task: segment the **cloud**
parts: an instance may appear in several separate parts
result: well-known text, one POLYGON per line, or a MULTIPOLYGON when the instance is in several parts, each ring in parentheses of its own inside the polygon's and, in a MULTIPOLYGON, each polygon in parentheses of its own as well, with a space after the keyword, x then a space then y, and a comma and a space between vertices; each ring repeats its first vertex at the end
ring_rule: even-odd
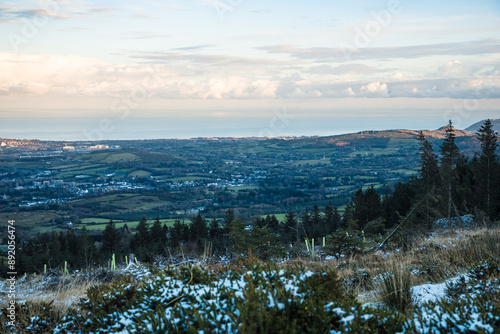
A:
POLYGON ((39 54, 26 54, 0 53, 0 71, 3 77, 0 87, 0 94, 21 97, 27 95, 39 96, 44 95, 54 95, 100 97, 118 97, 139 94, 150 96, 157 96, 168 99, 241 99, 274 98, 278 84, 275 80, 261 78, 259 75, 244 75, 228 74, 224 72, 206 72, 192 69, 187 66, 176 66, 140 64, 111 64, 93 59, 74 56, 66 56, 39 54))
POLYGON ((279 60, 212 55, 189 52, 137 53, 138 59, 152 62, 113 64, 90 58, 44 54, 30 54, 0 53, 0 72, 2 76, 0 83, 0 95, 22 99, 27 96, 80 96, 102 98, 114 98, 139 94, 167 99, 316 99, 352 97, 391 98, 411 97, 422 98, 449 98, 484 99, 500 97, 500 78, 497 67, 491 66, 471 72, 469 68, 457 61, 451 61, 436 69, 432 75, 417 77, 400 72, 390 73, 382 78, 376 75, 377 68, 361 64, 351 64, 323 67, 312 67, 312 71, 303 71, 308 66, 289 66, 288 62, 279 60), (321 70, 328 70, 332 73, 339 73, 339 76, 320 76, 321 70), (353 76, 364 72, 373 73, 369 75, 353 76))
POLYGON ((373 74, 377 72, 382 72, 389 71, 386 69, 381 69, 361 64, 349 63, 351 64, 346 64, 337 66, 323 65, 313 66, 304 71, 308 73, 319 74, 344 75, 348 76, 355 75, 362 75, 373 74))
POLYGON ((191 51, 203 49, 208 48, 215 46, 216 45, 210 44, 205 44, 201 45, 190 46, 184 47, 174 48, 171 50, 180 51, 191 51))
POLYGON ((68 32, 75 32, 90 31, 94 30, 94 29, 86 27, 67 27, 69 28, 62 29, 59 31, 68 32))
POLYGON ((383 96, 387 96, 388 94, 388 87, 386 83, 375 82, 371 82, 371 83, 362 86, 359 92, 363 92, 367 93, 367 96, 379 96, 377 97, 383 96))
POLYGON ((211 54, 196 54, 188 52, 183 52, 207 47, 210 45, 203 45, 201 46, 187 49, 179 48, 175 49, 177 52, 160 52, 124 51, 120 54, 130 57, 131 59, 140 60, 156 63, 170 63, 175 62, 190 63, 191 65, 194 63, 206 66, 224 66, 226 71, 228 65, 235 66, 245 66, 268 65, 274 66, 281 65, 293 65, 298 62, 264 58, 254 58, 238 56, 211 54))
POLYGON ((117 9, 116 8, 108 7, 94 7, 87 9, 86 13, 87 12, 89 14, 95 14, 108 13, 117 11, 117 9))
POLYGON ((438 76, 447 77, 458 77, 471 76, 473 73, 472 69, 468 66, 463 64, 459 61, 458 60, 454 60, 448 62, 444 64, 438 69, 437 74, 438 76))
POLYGON ((50 9, 46 10, 41 8, 37 8, 17 9, 13 7, 0 7, 0 22, 14 22, 24 18, 25 19, 31 19, 37 17, 56 18, 61 19, 65 19, 70 17, 60 13, 56 10, 52 10, 50 9))
POLYGON ((271 45, 256 48, 273 54, 286 54, 293 58, 300 59, 344 62, 351 60, 391 59, 400 58, 411 59, 439 55, 468 55, 491 54, 496 54, 500 53, 500 40, 483 40, 479 41, 472 41, 460 43, 449 43, 431 44, 407 46, 381 47, 371 47, 361 48, 342 46, 330 48, 322 47, 316 47, 304 48, 291 45, 271 45))
POLYGON ((140 39, 142 40, 147 39, 166 38, 170 37, 170 35, 164 34, 160 34, 152 33, 144 31, 136 31, 132 32, 129 32, 121 38, 126 39, 140 39))

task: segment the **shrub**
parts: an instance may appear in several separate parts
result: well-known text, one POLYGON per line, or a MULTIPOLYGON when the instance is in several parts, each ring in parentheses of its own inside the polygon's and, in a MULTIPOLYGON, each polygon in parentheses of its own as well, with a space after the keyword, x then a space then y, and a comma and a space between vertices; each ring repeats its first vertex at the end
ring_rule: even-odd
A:
POLYGON ((478 280, 485 279, 489 279, 495 277, 500 277, 500 258, 490 258, 480 262, 472 268, 469 272, 469 276, 474 279, 478 280))
POLYGON ((363 241, 363 236, 360 234, 351 233, 342 231, 338 231, 326 237, 326 245, 325 249, 327 253, 334 256, 338 259, 342 255, 347 256, 359 253, 362 249, 363 241))
POLYGON ((446 285, 446 289, 445 291, 447 298, 452 299, 456 299, 467 292, 467 285, 466 281, 465 276, 461 276, 457 281, 447 282, 446 285))
POLYGON ((495 289, 484 291, 479 294, 470 295, 465 298, 457 300, 443 300, 436 302, 431 302, 416 309, 412 319, 407 320, 404 326, 406 332, 425 333, 495 333, 495 329, 500 328, 500 305, 498 288, 498 284, 495 289))
POLYGON ((352 290, 358 289, 366 290, 371 289, 373 284, 372 277, 371 273, 364 269, 358 269, 352 274, 344 278, 343 284, 347 289, 352 290))

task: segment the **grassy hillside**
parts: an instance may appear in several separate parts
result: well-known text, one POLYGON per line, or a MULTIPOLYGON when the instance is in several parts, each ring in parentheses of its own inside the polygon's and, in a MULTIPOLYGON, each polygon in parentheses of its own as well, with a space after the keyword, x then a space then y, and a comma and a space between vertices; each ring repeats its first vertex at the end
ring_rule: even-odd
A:
MULTIPOLYGON (((114 271, 96 269, 64 275, 53 272, 44 276, 28 277, 18 281, 17 296, 26 303, 16 303, 16 329, 9 327, 7 315, 7 294, 2 295, 0 303, 0 330, 7 331, 38 333, 122 333, 126 332, 149 333, 200 333, 326 333, 397 333, 401 332, 422 333, 494 333, 500 323, 500 306, 498 302, 500 287, 500 229, 452 230, 435 233, 416 243, 406 251, 391 247, 380 252, 348 257, 329 257, 324 253, 328 248, 317 247, 314 255, 302 248, 302 254, 290 261, 262 262, 253 256, 214 263, 215 257, 200 259, 194 262, 175 265, 165 262, 159 266, 144 267, 139 263, 131 263, 114 271)), ((0 281, 0 290, 6 290, 7 281, 0 281)))

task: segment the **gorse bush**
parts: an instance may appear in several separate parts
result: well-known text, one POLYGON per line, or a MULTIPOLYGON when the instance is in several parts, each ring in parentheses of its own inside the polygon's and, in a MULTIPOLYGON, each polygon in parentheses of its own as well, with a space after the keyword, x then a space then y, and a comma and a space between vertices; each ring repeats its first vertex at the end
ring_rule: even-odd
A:
POLYGON ((497 284, 494 289, 488 289, 478 294, 472 294, 464 298, 452 300, 443 300, 436 302, 431 302, 416 309, 412 318, 407 320, 404 326, 407 332, 440 334, 457 333, 497 333, 500 326, 500 298, 497 284))
MULTIPOLYGON (((325 261, 297 260, 279 264, 261 261, 251 253, 226 263, 204 265, 154 266, 150 265, 114 275, 112 282, 99 283, 77 295, 85 296, 74 309, 62 309, 59 300, 52 303, 29 302, 17 305, 18 320, 14 329, 6 327, 8 320, 5 308, 0 310, 0 332, 73 334, 136 333, 351 333, 459 333, 467 332, 494 333, 499 327, 499 301, 500 271, 498 254, 490 255, 495 246, 491 241, 484 245, 474 244, 471 257, 479 260, 460 271, 467 272, 463 279, 452 279, 446 286, 446 298, 435 302, 425 303, 412 297, 412 280, 428 281, 431 277, 428 273, 420 274, 424 264, 437 269, 450 263, 447 256, 456 252, 455 248, 467 248, 465 243, 456 235, 448 239, 440 236, 431 243, 455 244, 449 247, 437 246, 424 247, 414 252, 395 252, 387 258, 386 254, 360 254, 342 260, 342 265, 337 261, 325 261), (382 303, 360 305, 353 293, 363 293, 360 299, 373 301, 374 289, 379 290, 382 303), (421 256, 423 252, 428 252, 429 260, 421 256)), ((66 275, 60 285, 70 287, 79 283, 66 275)), ((436 280, 442 280, 450 277, 448 272, 433 274, 436 280)), ((479 234, 477 240, 495 240, 496 236, 479 234)), ((462 249, 458 254, 466 255, 462 249)))
POLYGON ((491 258, 484 260, 480 262, 472 268, 469 272, 469 276, 474 279, 478 280, 483 279, 488 279, 500 276, 500 258, 491 258))
POLYGON ((125 331, 144 333, 172 332, 177 333, 199 332, 200 327, 207 332, 223 333, 236 331, 244 333, 287 333, 322 332, 339 326, 339 315, 330 313, 325 307, 329 302, 342 307, 357 306, 354 296, 346 294, 334 270, 316 273, 301 267, 282 269, 270 266, 264 269, 259 263, 249 270, 244 266, 238 271, 227 270, 214 275, 204 268, 193 266, 185 266, 177 268, 168 268, 140 286, 132 282, 122 281, 90 289, 86 300, 81 303, 82 314, 70 318, 57 329, 66 330, 80 326, 83 332, 106 333, 125 331))
MULTIPOLYGON (((71 309, 63 315, 50 304, 34 304, 18 305, 19 322, 12 333, 61 333, 70 334, 93 333, 97 334, 114 333, 283 333, 461 333, 467 332, 492 333, 500 326, 499 278, 489 279, 470 279, 465 288, 454 288, 454 299, 422 304, 412 309, 408 278, 409 268, 393 265, 390 271, 382 275, 382 286, 386 286, 385 304, 376 308, 360 305, 351 294, 345 292, 335 270, 315 266, 263 264, 255 261, 243 261, 223 267, 205 267, 197 265, 188 265, 167 268, 149 276, 140 283, 130 277, 123 277, 111 283, 100 284, 87 290, 87 297, 81 300, 78 310, 71 309)), ((9 332, 5 310, 1 310, 2 332, 9 332)))

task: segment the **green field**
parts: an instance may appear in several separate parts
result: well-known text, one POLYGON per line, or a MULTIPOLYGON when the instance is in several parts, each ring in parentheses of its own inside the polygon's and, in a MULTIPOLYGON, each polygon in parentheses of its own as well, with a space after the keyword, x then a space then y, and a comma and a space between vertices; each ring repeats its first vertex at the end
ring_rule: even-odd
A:
POLYGON ((273 214, 263 215, 262 218, 267 218, 267 216, 274 215, 277 219, 280 222, 284 222, 286 218, 286 214, 282 213, 277 213, 279 214, 273 214))
POLYGON ((243 190, 252 190, 259 189, 259 187, 257 186, 240 186, 236 187, 232 187, 229 189, 238 191, 243 190))
POLYGON ((293 160, 292 165, 310 165, 325 164, 329 164, 331 163, 329 159, 316 159, 312 160, 304 160, 294 161, 293 160))
POLYGON ((132 153, 114 153, 104 152, 102 153, 96 153, 90 154, 84 157, 85 159, 96 162, 108 164, 107 163, 123 162, 139 160, 141 159, 136 155, 132 153))
POLYGON ((143 170, 137 170, 128 174, 128 177, 147 177, 151 176, 151 172, 150 172, 143 170))
POLYGON ((193 181, 205 179, 204 177, 194 176, 186 176, 182 177, 178 177, 165 179, 174 182, 182 182, 193 181))
MULTIPOLYGON (((85 226, 86 229, 91 231, 98 230, 104 230, 107 224, 108 222, 109 224, 109 219, 103 219, 107 222, 106 223, 93 225, 89 225, 85 226)), ((139 223, 139 221, 129 221, 127 222, 115 222, 115 226, 118 228, 122 228, 125 224, 126 225, 130 228, 136 228, 139 223)), ((175 219, 159 219, 163 226, 165 224, 168 226, 173 226, 175 219)), ((150 226, 153 224, 154 220, 150 220, 149 219, 148 224, 150 226)), ((88 218, 91 219, 101 219, 99 218, 88 218)), ((78 228, 83 228, 79 226, 78 228)))
POLYGON ((133 194, 127 193, 125 194, 116 194, 108 195, 87 199, 80 199, 69 202, 74 205, 86 207, 91 207, 97 205, 110 205, 112 210, 127 211, 132 212, 153 210, 166 204, 168 202, 160 200, 157 196, 148 196, 140 194, 133 194))

